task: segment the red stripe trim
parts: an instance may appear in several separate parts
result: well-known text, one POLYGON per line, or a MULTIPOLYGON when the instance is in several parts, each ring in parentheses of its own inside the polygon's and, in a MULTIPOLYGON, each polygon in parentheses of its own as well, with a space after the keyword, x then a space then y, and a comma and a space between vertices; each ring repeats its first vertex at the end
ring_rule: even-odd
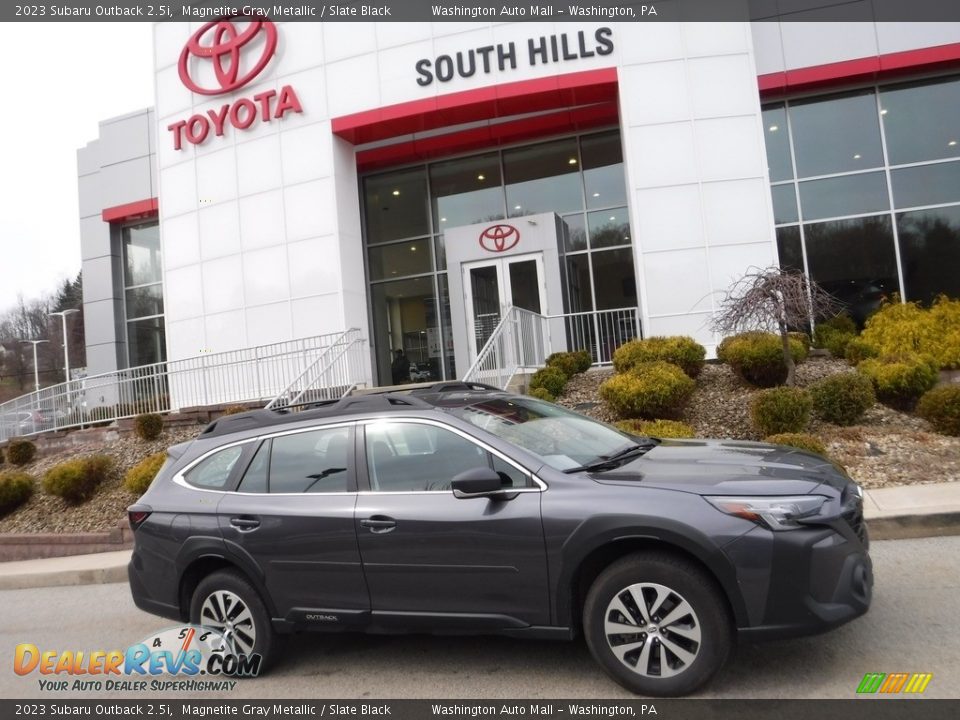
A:
POLYGON ((605 68, 485 87, 422 99, 339 117, 332 120, 332 132, 354 144, 362 144, 399 136, 466 123, 518 114, 615 100, 617 88, 617 68, 605 68))
POLYGON ((102 218, 104 222, 112 223, 115 222, 123 222, 144 217, 158 214, 158 198, 151 198, 102 209, 102 218))
POLYGON ((945 45, 874 56, 762 75, 758 76, 758 86, 762 96, 785 94, 789 92, 817 89, 863 81, 874 81, 897 77, 908 72, 926 71, 960 66, 960 43, 945 45))

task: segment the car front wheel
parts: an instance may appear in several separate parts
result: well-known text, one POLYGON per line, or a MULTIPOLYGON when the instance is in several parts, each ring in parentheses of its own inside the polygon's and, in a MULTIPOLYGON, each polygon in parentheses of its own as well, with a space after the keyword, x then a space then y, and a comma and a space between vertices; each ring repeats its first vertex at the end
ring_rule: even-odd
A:
POLYGON ((675 696, 688 694, 705 684, 725 663, 733 644, 733 624, 724 599, 713 580, 694 564, 669 554, 644 554, 631 555, 614 563, 598 576, 587 594, 583 618, 586 639, 592 655, 616 681, 635 693, 652 696, 675 696))

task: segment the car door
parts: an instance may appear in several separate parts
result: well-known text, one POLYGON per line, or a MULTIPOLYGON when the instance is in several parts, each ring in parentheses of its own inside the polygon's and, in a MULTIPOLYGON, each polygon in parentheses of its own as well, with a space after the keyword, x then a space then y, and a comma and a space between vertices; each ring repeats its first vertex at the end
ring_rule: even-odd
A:
POLYGON ((353 522, 356 493, 354 430, 352 423, 292 430, 262 438, 250 455, 248 464, 234 492, 225 495, 218 506, 220 529, 229 550, 260 568, 266 588, 275 604, 278 615, 308 629, 361 625, 368 619, 369 604, 353 522))
POLYGON ((361 487, 356 509, 357 532, 364 571, 370 593, 373 624, 430 630, 492 629, 550 624, 545 551, 540 511, 541 484, 517 464, 458 429, 429 420, 399 419, 367 422, 358 430, 366 462, 357 464, 361 487), (457 499, 449 484, 457 474, 473 467, 492 467, 517 490, 508 501, 485 498, 457 499))

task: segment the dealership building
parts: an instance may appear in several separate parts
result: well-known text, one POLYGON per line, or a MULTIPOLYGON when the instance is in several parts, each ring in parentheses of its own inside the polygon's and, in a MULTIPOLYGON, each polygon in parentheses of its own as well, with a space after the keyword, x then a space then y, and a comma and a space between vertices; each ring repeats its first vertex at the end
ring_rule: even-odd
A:
POLYGON ((99 136, 77 153, 88 374, 238 351, 353 331, 364 341, 362 379, 374 386, 409 380, 405 363, 397 377, 396 351, 401 348, 420 379, 461 379, 511 305, 551 319, 549 349, 588 348, 601 363, 616 343, 637 335, 689 334, 713 351, 711 316, 724 290, 750 267, 782 266, 801 269, 848 304, 858 319, 891 294, 927 303, 940 293, 960 297, 960 23, 710 23, 608 22, 276 23, 238 19, 231 22, 154 24, 155 107, 101 122, 99 136))

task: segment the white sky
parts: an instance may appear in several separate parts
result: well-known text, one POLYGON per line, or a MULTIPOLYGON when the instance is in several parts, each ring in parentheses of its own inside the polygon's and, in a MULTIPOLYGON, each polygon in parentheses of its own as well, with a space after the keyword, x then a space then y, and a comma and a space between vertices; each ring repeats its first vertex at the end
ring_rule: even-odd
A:
POLYGON ((0 313, 13 305, 19 292, 29 299, 54 290, 63 279, 75 276, 81 266, 77 191, 76 150, 98 136, 98 121, 153 105, 152 23, 128 23, 0 23, 0 64, 3 74, 0 114, 0 313))

